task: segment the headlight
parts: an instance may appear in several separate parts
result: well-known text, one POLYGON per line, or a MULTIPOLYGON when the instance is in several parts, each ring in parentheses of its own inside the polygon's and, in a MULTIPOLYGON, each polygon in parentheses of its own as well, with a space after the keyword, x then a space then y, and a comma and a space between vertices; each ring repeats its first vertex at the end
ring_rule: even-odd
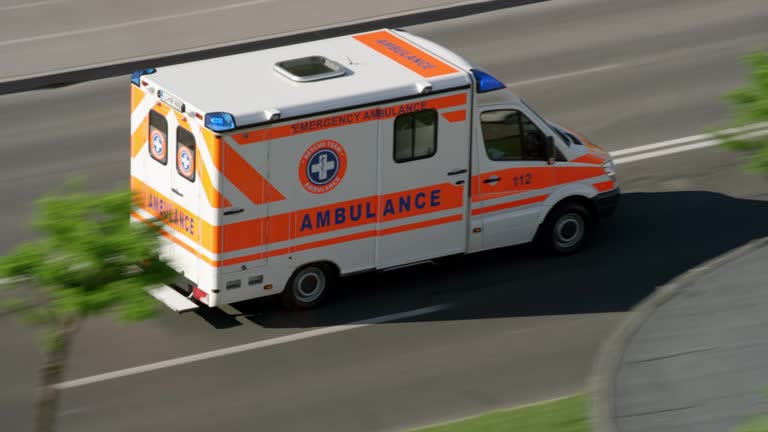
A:
POLYGON ((602 164, 602 167, 607 175, 613 180, 615 181, 616 180, 616 176, 615 167, 613 160, 608 160, 602 164))

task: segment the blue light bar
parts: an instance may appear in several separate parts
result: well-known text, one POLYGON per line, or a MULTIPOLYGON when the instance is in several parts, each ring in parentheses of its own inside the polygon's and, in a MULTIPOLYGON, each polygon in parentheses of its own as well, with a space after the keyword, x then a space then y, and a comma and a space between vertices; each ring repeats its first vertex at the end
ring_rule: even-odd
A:
POLYGON ((228 113, 224 112, 215 112, 206 114, 204 120, 205 127, 213 131, 217 132, 230 130, 236 127, 234 119, 232 115, 228 113))
POLYGON ((477 81, 477 92, 482 93, 505 88, 505 84, 500 81, 491 75, 483 71, 475 69, 472 69, 471 71, 477 81))
POLYGON ((156 68, 148 68, 146 69, 138 70, 133 72, 131 76, 131 82, 137 86, 139 86, 140 85, 139 81, 141 76, 151 74, 156 72, 156 68))

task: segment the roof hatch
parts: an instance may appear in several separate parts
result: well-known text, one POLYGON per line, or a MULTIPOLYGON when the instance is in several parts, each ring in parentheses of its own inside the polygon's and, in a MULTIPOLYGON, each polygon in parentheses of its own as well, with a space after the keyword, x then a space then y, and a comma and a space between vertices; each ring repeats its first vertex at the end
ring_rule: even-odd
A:
POLYGON ((279 62, 274 65, 274 69, 281 74, 294 81, 301 82, 307 82, 338 77, 346 74, 348 70, 338 63, 323 56, 311 56, 307 57, 299 58, 279 62))

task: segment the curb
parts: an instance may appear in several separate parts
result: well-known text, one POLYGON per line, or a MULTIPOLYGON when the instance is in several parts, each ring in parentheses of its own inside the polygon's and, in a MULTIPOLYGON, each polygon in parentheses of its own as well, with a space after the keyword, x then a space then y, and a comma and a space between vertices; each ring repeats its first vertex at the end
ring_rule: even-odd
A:
POLYGON ((630 316, 620 324, 618 328, 604 341, 594 363, 588 386, 591 390, 590 417, 594 432, 619 432, 615 419, 614 381, 620 367, 627 343, 658 308, 673 298, 702 277, 709 274, 728 263, 764 247, 768 246, 768 236, 760 239, 753 240, 731 251, 705 262, 675 278, 660 287, 650 296, 630 311, 630 316))
POLYGON ((158 67, 271 48, 384 28, 397 28, 447 20, 530 4, 546 2, 550 0, 468 0, 450 5, 419 9, 364 19, 345 22, 340 25, 312 28, 209 46, 204 48, 195 48, 173 51, 155 56, 138 57, 105 64, 97 64, 75 69, 61 70, 0 80, 0 95, 16 93, 41 89, 65 87, 83 82, 129 74, 136 70, 151 67, 158 67))

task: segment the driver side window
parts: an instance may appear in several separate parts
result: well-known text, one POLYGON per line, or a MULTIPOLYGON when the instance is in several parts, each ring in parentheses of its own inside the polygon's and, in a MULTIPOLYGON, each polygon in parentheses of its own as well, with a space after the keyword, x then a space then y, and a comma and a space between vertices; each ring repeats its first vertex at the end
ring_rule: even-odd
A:
POLYGON ((486 153, 491 160, 498 161, 532 160, 541 161, 546 160, 546 143, 545 136, 537 126, 526 116, 522 112, 515 110, 496 110, 482 112, 480 119, 486 153))

